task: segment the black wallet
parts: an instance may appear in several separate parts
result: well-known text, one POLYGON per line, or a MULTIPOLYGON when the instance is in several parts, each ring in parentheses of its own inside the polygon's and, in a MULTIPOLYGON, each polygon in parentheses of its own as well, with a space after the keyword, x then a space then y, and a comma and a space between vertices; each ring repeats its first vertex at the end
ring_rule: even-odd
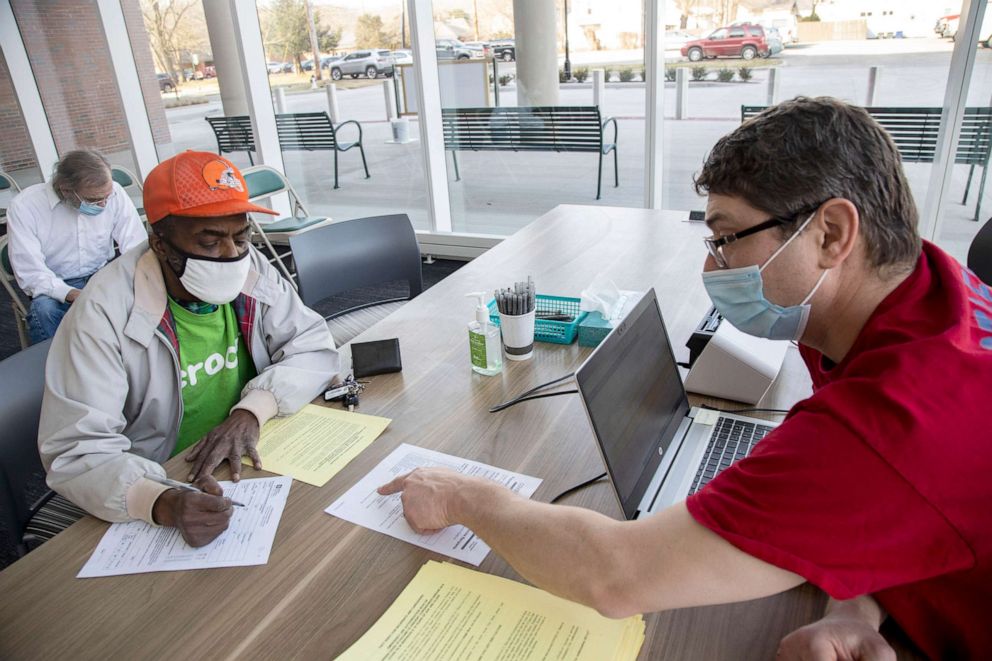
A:
POLYGON ((375 375, 402 371, 402 365, 398 337, 384 340, 354 343, 351 346, 353 374, 356 379, 375 375))

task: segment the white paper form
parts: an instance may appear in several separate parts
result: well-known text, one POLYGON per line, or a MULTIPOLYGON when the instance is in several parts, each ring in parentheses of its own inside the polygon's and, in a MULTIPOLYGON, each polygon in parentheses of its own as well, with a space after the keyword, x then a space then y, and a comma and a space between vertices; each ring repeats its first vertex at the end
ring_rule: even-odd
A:
POLYGON ((77 577, 84 578, 154 572, 266 564, 292 481, 290 476, 268 478, 244 479, 237 483, 226 481, 220 483, 225 496, 245 505, 235 508, 228 528, 210 544, 197 548, 189 546, 175 527, 156 527, 142 521, 112 524, 77 577))
POLYGON ((541 479, 501 469, 477 462, 403 443, 369 473, 324 511, 329 514, 410 543, 445 555, 478 566, 491 549, 470 530, 460 525, 450 526, 433 534, 418 535, 404 519, 400 493, 382 497, 375 491, 378 487, 419 467, 444 467, 466 475, 482 477, 501 484, 522 496, 530 498, 541 483, 541 479))

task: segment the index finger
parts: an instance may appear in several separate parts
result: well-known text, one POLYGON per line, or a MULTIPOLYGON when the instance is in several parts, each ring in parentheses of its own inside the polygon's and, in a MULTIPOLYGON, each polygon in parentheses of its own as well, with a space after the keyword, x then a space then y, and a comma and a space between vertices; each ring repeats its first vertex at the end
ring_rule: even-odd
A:
POLYGON ((218 496, 223 496, 223 490, 216 479, 211 475, 203 475, 192 484, 202 491, 211 495, 218 496))
POLYGON ((405 483, 411 472, 398 477, 386 484, 378 487, 377 492, 381 495, 391 495, 403 491, 405 487, 405 483))
POLYGON ((205 494, 192 494, 193 502, 194 506, 201 511, 214 512, 222 512, 233 507, 231 499, 225 497, 203 493, 205 494))

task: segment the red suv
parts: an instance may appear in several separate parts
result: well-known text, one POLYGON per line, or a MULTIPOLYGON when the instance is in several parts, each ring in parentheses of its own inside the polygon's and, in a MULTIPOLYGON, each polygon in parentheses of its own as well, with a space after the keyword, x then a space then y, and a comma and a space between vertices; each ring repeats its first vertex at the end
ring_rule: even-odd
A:
POLYGON ((750 60, 758 56, 765 57, 769 56, 769 48, 763 28, 756 24, 743 23, 719 28, 704 39, 692 40, 685 43, 681 49, 681 54, 691 61, 696 62, 705 58, 726 57, 738 57, 745 60, 750 60))

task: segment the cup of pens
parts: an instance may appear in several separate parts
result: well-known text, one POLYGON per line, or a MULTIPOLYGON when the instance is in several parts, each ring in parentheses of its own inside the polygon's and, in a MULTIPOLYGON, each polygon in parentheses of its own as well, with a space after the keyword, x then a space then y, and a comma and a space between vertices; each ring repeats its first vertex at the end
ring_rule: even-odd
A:
POLYGON ((528 277, 527 282, 516 282, 513 288, 498 290, 494 294, 499 314, 501 333, 506 358, 510 360, 521 361, 531 358, 534 346, 536 301, 535 288, 532 278, 528 277))

